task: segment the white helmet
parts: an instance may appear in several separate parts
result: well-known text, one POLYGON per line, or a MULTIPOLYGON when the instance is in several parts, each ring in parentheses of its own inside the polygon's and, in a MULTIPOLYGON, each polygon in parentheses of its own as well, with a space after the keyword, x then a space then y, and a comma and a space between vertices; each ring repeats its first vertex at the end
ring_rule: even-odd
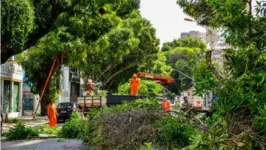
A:
POLYGON ((88 83, 92 83, 92 80, 90 79, 88 79, 88 83))

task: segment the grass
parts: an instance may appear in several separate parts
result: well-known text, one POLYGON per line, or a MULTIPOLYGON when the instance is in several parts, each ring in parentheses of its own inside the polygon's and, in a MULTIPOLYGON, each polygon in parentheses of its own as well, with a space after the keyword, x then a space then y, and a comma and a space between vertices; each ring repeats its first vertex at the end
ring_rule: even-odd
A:
POLYGON ((58 134, 60 130, 56 127, 49 127, 49 125, 47 124, 43 124, 42 126, 41 124, 40 131, 43 135, 44 134, 54 135, 58 135, 58 134))
POLYGON ((13 118, 9 118, 8 120, 3 123, 16 123, 14 124, 20 123, 24 123, 26 122, 22 119, 13 118))

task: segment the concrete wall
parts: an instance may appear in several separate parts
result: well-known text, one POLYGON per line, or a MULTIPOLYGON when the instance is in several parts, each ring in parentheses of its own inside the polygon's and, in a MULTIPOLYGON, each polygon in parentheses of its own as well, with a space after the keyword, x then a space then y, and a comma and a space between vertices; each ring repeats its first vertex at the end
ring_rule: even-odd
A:
MULTIPOLYGON (((0 92, 1 106, 1 110, 0 110, 3 114, 3 109, 5 99, 4 98, 4 81, 8 81, 10 84, 10 91, 9 112, 5 112, 7 113, 9 118, 12 118, 22 116, 22 75, 22 67, 16 62, 11 59, 12 60, 9 60, 5 63, 1 65, 0 66, 0 79, 1 87, 0 92), (18 110, 17 112, 13 112, 14 110, 13 106, 14 98, 14 84, 15 82, 18 83, 18 104, 17 108, 18 110)), ((6 116, 5 115, 5 114, 2 115, 6 116)))

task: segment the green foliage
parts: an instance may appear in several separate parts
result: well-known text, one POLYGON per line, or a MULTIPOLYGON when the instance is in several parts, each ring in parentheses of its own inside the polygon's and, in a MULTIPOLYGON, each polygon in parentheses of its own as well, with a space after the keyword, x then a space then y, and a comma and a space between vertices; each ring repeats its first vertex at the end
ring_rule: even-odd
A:
POLYGON ((205 43, 199 38, 195 38, 190 36, 188 37, 179 39, 175 39, 171 42, 169 42, 163 43, 163 46, 161 50, 164 52, 164 51, 168 51, 173 49, 177 47, 185 47, 194 48, 198 48, 203 52, 205 51, 207 47, 205 43))
POLYGON ((23 49, 24 45, 27 41, 29 35, 34 29, 34 20, 35 18, 34 13, 34 9, 31 1, 29 0, 19 1, 21 0, 2 0, 1 3, 1 39, 2 39, 1 43, 5 43, 3 44, 8 48, 15 49, 13 50, 20 53, 23 49))
POLYGON ((60 87, 59 88, 60 84, 60 71, 57 71, 53 76, 50 82, 50 88, 49 99, 53 101, 55 104, 58 99, 58 95, 59 97, 60 89, 59 91, 60 87))
POLYGON ((146 143, 148 142, 144 143, 144 145, 140 147, 140 150, 152 150, 152 142, 150 142, 146 143))
POLYGON ((143 62, 141 66, 140 65, 138 70, 140 70, 142 72, 147 72, 159 74, 166 75, 170 75, 172 71, 172 67, 171 66, 166 64, 167 59, 165 55, 165 53, 161 52, 160 51, 157 55, 157 59, 156 57, 155 61, 149 61, 143 62))
MULTIPOLYGON (((96 28, 90 28, 89 23, 91 18, 95 19, 99 19, 100 16, 103 16, 108 13, 107 5, 111 5, 112 10, 116 12, 117 16, 122 17, 130 13, 134 10, 139 9, 140 1, 138 0, 128 0, 124 1, 120 0, 116 1, 112 0, 94 0, 90 1, 82 0, 74 0, 50 1, 44 0, 34 1, 26 0, 22 2, 18 0, 10 1, 12 0, 5 0, 0 4, 4 7, 1 10, 1 20, 6 23, 2 25, 2 30, 1 34, 2 40, 0 44, 6 46, 8 52, 2 53, 1 58, 4 58, 2 62, 4 62, 11 56, 19 53, 26 49, 30 48, 38 43, 40 39, 49 34, 55 30, 62 28, 66 29, 66 32, 61 34, 61 39, 66 43, 69 41, 68 38, 72 38, 73 33, 77 37, 84 37, 84 35, 88 35, 89 31, 101 31, 96 28)), ((93 33, 95 34, 89 37, 94 38, 99 35, 95 32, 93 33)), ((97 32, 102 35, 106 32, 97 32)), ((107 27, 108 23, 107 24, 103 22, 102 24, 106 24, 107 27)), ((91 39, 85 39, 90 41, 91 39)), ((56 42, 57 40, 53 41, 56 42)))
POLYGON ((24 123, 25 121, 21 119, 15 118, 10 118, 4 123, 16 123, 14 124, 20 123, 24 123))
POLYGON ((138 149, 142 146, 144 142, 148 142, 155 138, 154 130, 152 128, 152 122, 157 121, 158 117, 162 115, 159 111, 160 106, 157 100, 137 100, 133 102, 125 102, 121 105, 103 108, 98 111, 97 115, 93 114, 92 119, 86 124, 84 134, 83 140, 87 143, 105 149, 138 149))
POLYGON ((109 107, 104 107, 100 109, 92 109, 88 115, 88 119, 91 120, 96 117, 99 117, 100 114, 117 113, 124 112, 122 111, 129 110, 133 110, 137 108, 144 108, 150 110, 159 110, 160 108, 160 106, 157 99, 137 99, 132 102, 122 101, 124 102, 120 105, 113 106, 109 107))
POLYGON ((85 125, 83 133, 84 133, 83 140, 91 145, 104 149, 152 149, 152 147, 157 147, 170 149, 175 148, 182 148, 186 146, 190 143, 190 137, 194 134, 199 132, 190 125, 183 122, 181 123, 179 119, 175 117, 169 115, 165 116, 164 114, 159 112, 160 108, 160 105, 156 99, 152 100, 142 100, 140 99, 132 102, 125 102, 121 105, 113 106, 100 109, 96 112, 96 110, 91 111, 94 113, 89 113, 89 120, 85 125))
POLYGON ((189 89, 192 85, 192 81, 191 78, 193 74, 192 73, 193 70, 192 69, 195 65, 199 55, 200 50, 197 48, 180 47, 176 47, 175 49, 165 52, 166 58, 167 56, 167 62, 165 62, 173 68, 173 72, 171 74, 175 81, 174 86, 173 86, 169 88, 174 88, 169 90, 174 91, 176 92, 174 93, 180 93, 185 90, 189 89), (183 74, 179 73, 182 72, 183 74), (186 77, 189 76, 190 78, 186 77))
POLYGON ((156 144, 160 145, 159 146, 167 148, 167 149, 182 148, 189 145, 191 136, 196 134, 199 132, 190 125, 188 124, 182 123, 176 118, 170 115, 166 115, 168 116, 164 116, 155 122, 154 125, 157 132, 156 133, 156 144))
MULTIPOLYGON (((158 95, 162 95, 164 92, 164 87, 161 85, 153 81, 145 80, 140 80, 141 85, 139 91, 138 95, 143 96, 148 96, 152 94, 158 95)), ((126 82, 128 83, 125 83, 121 85, 119 85, 118 90, 118 94, 123 95, 129 95, 130 91, 130 82, 126 82)))
POLYGON ((188 89, 193 86, 191 78, 193 77, 193 68, 196 66, 197 62, 201 60, 204 53, 207 47, 205 43, 200 39, 199 38, 187 37, 188 38, 177 39, 176 41, 176 39, 171 42, 167 42, 163 44, 162 51, 161 55, 164 55, 166 58, 165 66, 170 66, 172 69, 171 76, 174 78, 175 82, 174 84, 167 86, 167 89, 177 94, 179 94, 183 91, 188 89))
MULTIPOLYGON (((210 91, 214 91, 216 89, 218 82, 217 78, 214 75, 207 65, 206 61, 204 60, 203 60, 197 64, 193 69, 194 82, 196 83, 195 90, 196 88, 196 93, 194 94, 204 95, 202 94, 209 93, 210 91)), ((217 70, 221 70, 222 69, 218 69, 220 65, 221 64, 216 63, 215 66, 217 70)))
MULTIPOLYGON (((195 149, 199 148, 204 149, 215 149, 219 148, 228 149, 236 148, 243 149, 260 149, 265 146, 265 124, 264 119, 265 117, 264 110, 266 94, 265 83, 265 54, 264 50, 266 17, 262 14, 266 8, 258 1, 253 10, 252 1, 220 0, 201 0, 197 1, 191 0, 179 0, 178 4, 183 8, 185 13, 196 19, 199 24, 204 25, 218 29, 222 28, 227 43, 232 47, 224 50, 225 63, 223 72, 224 76, 216 80, 214 74, 206 68, 208 62, 203 62, 199 65, 199 69, 195 74, 197 82, 197 87, 200 92, 209 91, 214 91, 219 98, 216 107, 215 112, 219 111, 221 116, 225 118, 225 123, 218 127, 212 126, 211 130, 198 138, 203 138, 201 146, 191 148, 195 149), (258 15, 253 15, 254 11, 258 15), (203 75, 204 69, 206 73, 203 75), (218 135, 216 132, 220 132, 218 135)), ((197 141, 195 138, 193 141, 197 141)), ((209 69, 214 69, 209 67, 209 69)))
POLYGON ((194 0, 178 0, 177 4, 178 3, 185 13, 192 17, 201 25, 217 28, 221 28, 223 29, 227 44, 228 43, 231 45, 239 47, 239 46, 244 47, 252 41, 258 43, 259 50, 263 48, 261 48, 263 41, 265 25, 265 16, 262 15, 252 16, 252 12, 256 12, 259 14, 262 14, 262 10, 266 8, 258 5, 259 1, 255 6, 255 11, 252 8, 250 13, 247 9, 248 1, 226 0, 228 1, 220 0, 200 0, 195 2, 194 0), (250 29, 250 24, 253 26, 250 29))
POLYGON ((22 123, 18 123, 14 129, 10 129, 8 133, 7 132, 7 136, 8 140, 20 140, 29 138, 33 136, 37 136, 39 135, 39 131, 36 129, 31 127, 27 127, 23 124, 22 123))
POLYGON ((82 134, 83 126, 82 118, 80 113, 78 112, 73 112, 69 121, 66 122, 62 127, 60 134, 61 135, 66 138, 80 138, 82 134))
MULTIPOLYGON (((63 64, 78 69, 82 71, 82 76, 86 77, 85 83, 89 77, 95 81, 102 81, 104 87, 118 86, 119 82, 123 82, 127 78, 125 74, 121 75, 125 70, 134 69, 127 74, 132 74, 136 69, 139 63, 128 64, 128 62, 143 62, 147 59, 149 54, 156 54, 159 50, 159 42, 155 35, 155 30, 151 25, 149 21, 141 17, 140 13, 137 11, 139 4, 139 0, 128 0, 126 4, 125 1, 96 1, 88 3, 83 3, 83 1, 67 2, 61 2, 55 7, 64 7, 61 9, 69 8, 69 10, 57 16, 55 20, 50 16, 49 11, 54 11, 49 6, 51 4, 44 1, 34 3, 36 7, 40 8, 44 12, 38 12, 45 18, 39 18, 44 20, 41 24, 54 26, 48 32, 42 35, 35 47, 29 48, 28 52, 23 53, 20 57, 19 61, 25 69, 27 76, 26 82, 30 85, 33 93, 41 94, 42 89, 54 60, 57 54, 61 53, 66 50, 67 54, 65 59, 59 58, 63 64), (73 15, 70 11, 73 9, 72 6, 76 8, 73 15), (93 14, 84 14, 84 12, 89 12, 93 14), (49 25, 49 21, 55 23, 49 25), (99 9, 105 12, 98 12, 99 9), (48 7, 46 11, 43 7, 48 7), (126 6, 129 10, 124 10, 126 6), (133 54, 134 57, 128 56, 133 54), (133 4, 131 7, 129 4, 133 4), (119 79, 119 81, 113 81, 119 79)), ((59 93, 59 72, 53 71, 51 80, 48 85, 44 98, 42 106, 42 112, 44 115, 44 108, 49 100, 56 100, 59 93)), ((57 62, 54 68, 58 69, 59 67, 57 62)))
POLYGON ((44 124, 42 125, 41 125, 40 129, 40 133, 44 134, 48 134, 57 135, 59 133, 59 129, 55 127, 49 127, 49 125, 48 124, 44 124))
MULTIPOLYGON (((90 51, 86 59, 79 64, 78 67, 83 67, 80 69, 84 70, 83 76, 98 81, 103 81, 105 89, 107 87, 112 89, 116 89, 119 84, 126 82, 128 78, 132 76, 133 73, 138 71, 140 66, 143 66, 143 63, 151 63, 152 61, 151 57, 155 57, 159 51, 159 40, 157 39, 155 34, 156 30, 154 29, 149 21, 141 17, 140 13, 137 11, 133 11, 122 18, 123 17, 118 16, 111 10, 110 13, 100 17, 100 21, 105 18, 105 23, 98 24, 99 20, 97 19, 93 19, 97 24, 94 25, 99 28, 104 29, 105 34, 97 36, 96 41, 90 45, 90 51), (106 27, 109 23, 111 25, 106 27)), ((99 33, 98 30, 95 30, 96 33, 99 33)))
MULTIPOLYGON (((256 120, 258 125, 258 128, 263 131, 266 132, 266 104, 264 104, 264 107, 258 108, 259 114, 260 115, 256 116, 256 120)), ((265 133, 265 137, 266 139, 266 135, 265 133)))

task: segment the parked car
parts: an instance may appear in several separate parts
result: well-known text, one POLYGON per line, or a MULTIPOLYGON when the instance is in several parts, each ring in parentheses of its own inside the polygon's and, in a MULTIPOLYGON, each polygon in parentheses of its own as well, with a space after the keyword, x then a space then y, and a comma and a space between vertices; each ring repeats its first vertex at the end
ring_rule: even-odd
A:
POLYGON ((61 121, 62 119, 64 122, 68 119, 70 119, 72 112, 76 111, 77 108, 75 103, 71 102, 61 102, 63 103, 59 103, 57 107, 58 116, 57 118, 57 122, 61 121))

